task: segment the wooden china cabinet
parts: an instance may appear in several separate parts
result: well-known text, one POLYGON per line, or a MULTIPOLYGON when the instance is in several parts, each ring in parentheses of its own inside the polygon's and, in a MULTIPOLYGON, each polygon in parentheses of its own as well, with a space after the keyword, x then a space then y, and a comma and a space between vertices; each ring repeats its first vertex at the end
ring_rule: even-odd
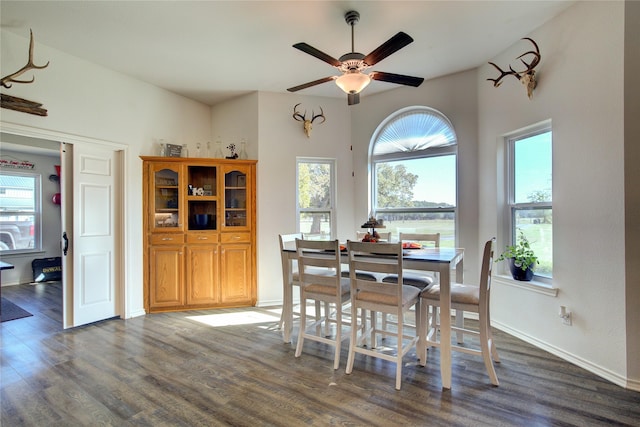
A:
POLYGON ((155 312, 224 307, 253 306, 257 301, 256 278, 256 161, 200 158, 143 157, 144 267, 144 297, 146 312, 155 312))

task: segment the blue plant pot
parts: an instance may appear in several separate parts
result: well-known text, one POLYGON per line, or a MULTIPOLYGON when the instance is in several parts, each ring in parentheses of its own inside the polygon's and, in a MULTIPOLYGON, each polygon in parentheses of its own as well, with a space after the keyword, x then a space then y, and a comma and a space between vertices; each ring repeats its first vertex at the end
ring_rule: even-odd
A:
POLYGON ((531 281, 533 278, 534 272, 530 267, 524 270, 519 267, 515 266, 513 257, 509 261, 510 271, 514 280, 525 281, 531 281))

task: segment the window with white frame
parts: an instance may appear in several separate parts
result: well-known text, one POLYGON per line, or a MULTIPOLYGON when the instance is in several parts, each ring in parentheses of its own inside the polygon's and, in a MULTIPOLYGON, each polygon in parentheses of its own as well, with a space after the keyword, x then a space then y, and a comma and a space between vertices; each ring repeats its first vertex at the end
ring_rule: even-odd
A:
POLYGON ((441 233, 441 246, 455 247, 456 235, 457 183, 457 137, 449 120, 441 113, 431 108, 419 106, 414 106, 400 110, 391 115, 378 127, 372 139, 370 159, 371 169, 371 205, 377 219, 383 219, 387 232, 392 232, 392 238, 398 238, 400 232, 415 233, 441 233))
POLYGON ((550 123, 545 123, 521 133, 511 135, 506 139, 508 160, 507 201, 509 224, 508 236, 510 244, 515 244, 518 240, 521 233, 526 237, 539 260, 534 273, 539 278, 551 278, 553 274, 553 250, 552 229, 553 225, 552 204, 552 132, 550 123))
POLYGON ((297 158, 297 208, 298 232, 303 233, 306 239, 334 239, 336 234, 335 227, 335 195, 336 191, 335 174, 336 164, 335 159, 297 158))
POLYGON ((41 214, 40 203, 41 176, 37 174, 14 172, 2 170, 0 174, 0 253, 4 255, 14 253, 32 252, 39 249, 41 245, 39 235, 41 214))

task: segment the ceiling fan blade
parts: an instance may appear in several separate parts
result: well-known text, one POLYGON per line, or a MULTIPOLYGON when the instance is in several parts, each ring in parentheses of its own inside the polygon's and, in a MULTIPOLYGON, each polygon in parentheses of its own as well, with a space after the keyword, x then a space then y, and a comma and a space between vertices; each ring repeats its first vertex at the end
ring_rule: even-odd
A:
POLYGON ((348 95, 347 93, 348 101, 348 105, 352 105, 359 104, 360 98, 360 94, 358 93, 354 93, 356 94, 349 93, 348 95))
POLYGON ((334 80, 338 77, 334 76, 329 76, 331 77, 327 77, 310 82, 293 87, 287 89, 287 91, 292 92, 294 92, 307 88, 320 84, 334 80))
POLYGON ((305 43, 298 43, 293 45, 294 48, 298 49, 323 61, 335 67, 339 67, 341 64, 341 62, 327 54, 305 43))
POLYGON ((413 38, 403 32, 399 32, 377 48, 365 57, 363 60, 367 65, 372 66, 392 54, 404 47, 413 42, 413 38))
POLYGON ((374 71, 368 74, 372 80, 377 80, 392 83, 410 86, 417 87, 421 85, 424 80, 424 78, 410 76, 390 73, 374 71))

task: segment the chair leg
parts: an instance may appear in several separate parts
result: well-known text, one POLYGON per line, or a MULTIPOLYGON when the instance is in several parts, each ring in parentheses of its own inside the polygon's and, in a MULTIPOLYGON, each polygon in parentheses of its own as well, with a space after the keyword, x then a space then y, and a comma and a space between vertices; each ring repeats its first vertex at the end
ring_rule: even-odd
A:
POLYGON ((416 320, 418 328, 417 330, 418 336, 417 351, 417 355, 419 362, 421 366, 426 366, 427 340, 427 330, 429 330, 429 315, 428 311, 430 306, 426 304, 421 304, 420 309, 416 311, 416 316, 420 316, 416 320))
POLYGON ((278 329, 282 329, 284 322, 284 306, 281 311, 281 315, 278 324, 278 329))
POLYGON ((373 311, 370 311, 371 334, 370 337, 370 348, 377 348, 377 312, 373 311))
POLYGON ((337 302, 336 307, 336 326, 335 345, 334 366, 334 370, 338 369, 340 361, 340 357, 342 336, 342 304, 337 302))
POLYGON ((487 309, 487 322, 486 320, 488 331, 488 335, 489 339, 492 358, 494 362, 499 363, 500 363, 500 359, 498 355, 497 348, 496 348, 492 333, 490 317, 489 311, 487 309))
POLYGON ((329 338, 330 334, 330 321, 329 321, 331 314, 330 307, 330 303, 326 302, 325 303, 324 309, 325 315, 324 321, 325 323, 325 329, 324 336, 329 338))
POLYGON ((499 383, 495 369, 493 364, 491 347, 493 346, 493 342, 490 338, 490 333, 489 328, 487 324, 487 318, 480 320, 479 328, 480 330, 480 341, 481 351, 485 366, 489 375, 492 384, 498 387, 499 383))
MULTIPOLYGON (((358 326, 357 321, 352 321, 351 326, 351 335, 350 339, 348 357, 347 364, 345 372, 347 374, 351 374, 353 366, 355 355, 355 347, 357 344, 358 326)), ((362 310, 362 316, 363 318, 361 326, 364 328, 366 325, 364 317, 366 316, 365 310, 362 310)), ((351 308, 352 312, 353 310, 358 311, 356 307, 352 302, 351 308)), ((365 330, 363 329, 363 334, 365 330)))
POLYGON ((315 301, 315 314, 316 334, 318 336, 320 336, 321 332, 322 323, 321 322, 322 317, 320 301, 315 301))
POLYGON ((295 357, 299 357, 301 354, 303 345, 304 337, 306 326, 306 299, 304 295, 301 295, 301 312, 299 329, 298 340, 296 348, 295 357))
MULTIPOLYGON (((402 313, 399 314, 397 332, 397 349, 396 372, 396 377, 395 386, 396 390, 400 390, 401 388, 403 356, 404 351, 403 346, 403 327, 402 323, 404 321, 401 319, 402 313)), ((386 316, 383 314, 383 318, 386 316)))
MULTIPOLYGON (((455 323, 456 327, 460 329, 464 329, 464 311, 462 310, 456 310, 455 323)), ((464 333, 459 330, 456 333, 457 343, 459 344, 463 344, 464 342, 464 333)))
MULTIPOLYGON (((387 330, 387 320, 388 322, 387 314, 385 313, 381 313, 381 327, 383 330, 387 330)), ((381 338, 383 341, 385 337, 384 333, 381 338)))

